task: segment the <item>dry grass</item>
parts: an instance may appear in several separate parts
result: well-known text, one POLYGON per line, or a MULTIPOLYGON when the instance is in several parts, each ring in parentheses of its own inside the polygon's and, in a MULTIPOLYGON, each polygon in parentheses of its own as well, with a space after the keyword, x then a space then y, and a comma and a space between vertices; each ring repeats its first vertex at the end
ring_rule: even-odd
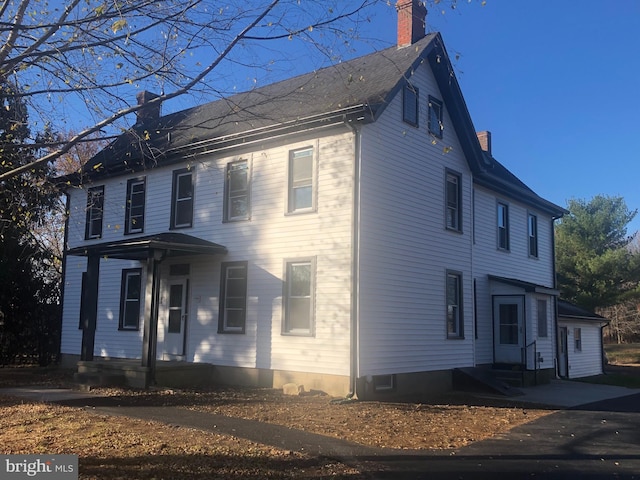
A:
MULTIPOLYGON (((124 478, 146 479, 275 478, 368 478, 356 468, 321 457, 278 449, 231 436, 127 418, 106 416, 86 409, 31 403, 0 396, 0 452, 5 453, 22 453, 77 454, 80 458, 80 479, 113 479, 124 478)), ((490 405, 473 405, 473 397, 451 395, 437 404, 362 402, 336 403, 326 396, 308 396, 290 397, 269 389, 239 389, 225 388, 206 391, 161 390, 150 392, 121 389, 99 389, 93 393, 113 397, 114 404, 131 405, 167 405, 275 424, 342 439, 368 446, 401 449, 452 449, 506 432, 514 427, 551 413, 547 410, 524 409, 504 401, 490 405)), ((22 378, 6 374, 8 369, 0 369, 0 386, 16 386, 39 376, 22 374, 22 378)), ((37 383, 61 384, 66 378, 42 374, 37 383)))
POLYGON ((637 343, 633 344, 608 344, 604 346, 608 359, 611 364, 624 365, 640 365, 640 344, 637 343))
POLYGON ((174 427, 159 423, 97 414, 74 408, 52 405, 24 402, 8 397, 0 397, 0 449, 3 454, 79 454, 80 478, 84 480, 150 479, 176 479, 329 478, 361 478, 357 469, 327 459, 269 447, 231 436, 174 427))

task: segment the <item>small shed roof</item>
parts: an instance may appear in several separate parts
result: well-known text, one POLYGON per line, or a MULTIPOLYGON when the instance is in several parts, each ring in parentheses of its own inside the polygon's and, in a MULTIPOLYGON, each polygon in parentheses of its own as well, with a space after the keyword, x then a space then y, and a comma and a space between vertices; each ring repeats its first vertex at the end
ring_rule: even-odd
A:
POLYGON ((558 299, 558 313, 559 317, 569 319, 585 321, 591 321, 599 323, 609 323, 609 320, 602 316, 582 308, 565 300, 558 299))

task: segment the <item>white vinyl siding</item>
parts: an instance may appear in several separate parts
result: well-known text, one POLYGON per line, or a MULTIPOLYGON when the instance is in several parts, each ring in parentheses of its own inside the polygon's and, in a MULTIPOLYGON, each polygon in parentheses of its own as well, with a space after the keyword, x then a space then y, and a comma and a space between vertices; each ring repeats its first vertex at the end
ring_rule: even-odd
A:
MULTIPOLYGON (((521 290, 507 290, 503 285, 499 291, 493 291, 487 276, 491 275, 508 278, 513 278, 552 288, 554 284, 552 236, 553 238, 552 222, 550 216, 540 212, 534 212, 537 217, 539 257, 535 258, 528 256, 528 239, 525 228, 531 208, 513 200, 509 201, 510 225, 521 225, 520 235, 510 235, 510 252, 507 256, 496 248, 496 203, 505 199, 492 191, 474 184, 474 228, 473 269, 476 282, 476 307, 477 323, 476 364, 490 364, 493 360, 493 327, 491 294, 523 293, 521 290)), ((555 335, 550 329, 546 346, 537 345, 538 349, 542 349, 545 362, 541 367, 545 368, 553 362, 555 335)), ((536 320, 535 312, 530 311, 527 318, 536 320)), ((527 306, 535 301, 533 296, 527 297, 527 306)), ((527 338, 531 339, 535 338, 536 332, 528 332, 527 338)), ((550 308, 549 317, 551 323, 554 314, 550 308)))
MULTIPOLYGON (((445 189, 444 172, 449 168, 462 174, 461 190, 462 232, 470 232, 470 220, 471 186, 469 170, 453 128, 446 128, 451 124, 445 104, 443 114, 443 138, 434 143, 426 128, 412 129, 402 122, 402 95, 400 91, 376 123, 362 127, 361 208, 359 311, 360 344, 359 375, 381 375, 440 370, 473 365, 473 309, 471 276, 471 234, 453 235, 444 227, 445 189), (465 338, 455 342, 447 342, 445 287, 447 269, 462 274, 462 304, 465 338)), ((419 124, 427 126, 427 95, 440 96, 433 76, 426 66, 417 69, 410 82, 420 90, 419 124)))
MULTIPOLYGON (((229 252, 225 255, 184 257, 163 260, 162 272, 165 276, 171 263, 190 263, 191 269, 186 361, 210 362, 219 365, 341 375, 349 376, 349 343, 351 300, 353 181, 353 133, 342 126, 332 131, 325 130, 321 139, 307 137, 293 140, 289 144, 264 150, 244 150, 237 153, 199 159, 194 177, 194 220, 188 234, 226 246, 229 252), (282 335, 283 261, 293 257, 316 258, 314 337, 282 335), (218 326, 221 262, 247 261, 248 265, 246 322, 244 335, 222 335, 217 333, 218 326), (286 215, 289 153, 312 147, 316 157, 315 176, 316 213, 312 215, 286 215), (228 163, 248 159, 251 166, 251 219, 243 222, 223 222, 225 170, 228 163)), ((140 357, 142 350, 142 332, 117 331, 122 268, 143 268, 143 285, 146 273, 143 264, 103 258, 100 269, 99 316, 96 337, 95 355, 140 357)), ((148 209, 145 218, 145 236, 167 231, 171 210, 170 195, 175 167, 162 167, 146 171, 148 209)), ((81 271, 86 270, 86 257, 69 257, 65 289, 63 353, 80 354, 81 332, 78 328, 81 271)), ((117 177, 105 182, 105 228, 102 242, 124 239, 124 211, 127 179, 117 177)), ((72 197, 69 224, 69 248, 92 243, 84 240, 84 226, 86 191, 73 189, 70 193, 72 197)))
POLYGON ((581 321, 572 319, 559 318, 559 326, 563 326, 567 327, 568 337, 568 347, 567 351, 569 368, 568 373, 569 378, 577 378, 602 374, 602 354, 601 329, 598 322, 581 321), (576 329, 580 330, 581 350, 577 351, 575 348, 576 339, 575 334, 576 329))

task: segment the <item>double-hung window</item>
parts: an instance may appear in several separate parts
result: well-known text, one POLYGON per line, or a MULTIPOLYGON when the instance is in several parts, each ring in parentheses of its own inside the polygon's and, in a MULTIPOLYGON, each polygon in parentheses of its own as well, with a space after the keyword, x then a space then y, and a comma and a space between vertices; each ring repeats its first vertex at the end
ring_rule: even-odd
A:
POLYGON ((578 352, 582 351, 582 343, 581 332, 581 328, 574 328, 574 349, 577 353, 578 352))
POLYGON ((221 275, 221 286, 218 333, 245 333, 247 293, 247 262, 229 262, 222 264, 221 275))
POLYGON ((126 269, 122 271, 121 291, 120 312, 119 329, 124 330, 137 330, 139 326, 141 295, 141 269, 126 269))
POLYGON ((546 300, 538 299, 537 302, 537 323, 538 337, 540 338, 548 336, 548 323, 547 302, 546 300))
POLYGON ((313 298, 314 288, 315 262, 313 258, 285 261, 285 277, 283 297, 284 298, 283 333, 288 334, 313 335, 314 323, 314 303, 313 298))
POLYGON ((428 129, 429 133, 435 137, 439 138, 443 138, 443 105, 441 101, 429 95, 428 100, 428 129))
POLYGON ((170 228, 172 229, 187 228, 192 226, 193 220, 194 193, 193 190, 193 173, 192 169, 181 169, 173 172, 172 203, 171 221, 170 228))
POLYGON ((89 188, 87 195, 86 221, 85 230, 85 239, 98 239, 102 237, 103 225, 104 201, 104 186, 97 187, 89 188))
POLYGON ((288 213, 309 211, 313 210, 315 205, 314 194, 314 172, 315 168, 314 163, 314 152, 313 148, 304 148, 306 149, 296 150, 290 152, 288 173, 289 177, 288 182, 288 213))
POLYGON ((536 215, 530 214, 528 216, 528 250, 529 256, 534 257, 538 257, 538 232, 537 219, 536 215))
POLYGON ((145 193, 146 185, 145 178, 139 178, 135 179, 130 179, 127 183, 126 211, 125 216, 125 234, 142 233, 144 229, 145 203, 145 193))
POLYGON ((241 160, 227 164, 225 187, 225 210, 224 221, 248 220, 250 214, 249 177, 249 165, 247 160, 241 160))
POLYGON ((504 203, 498 202, 497 207, 497 235, 498 249, 503 250, 509 250, 509 216, 508 205, 504 203))
POLYGON ((409 84, 404 86, 403 93, 403 121, 415 127, 419 127, 419 119, 418 115, 419 107, 419 98, 418 89, 409 84))
POLYGON ((463 323, 462 300, 462 276, 460 273, 448 271, 446 275, 446 291, 447 325, 447 338, 463 338, 463 323))
POLYGON ((446 208, 445 212, 446 224, 446 229, 457 231, 462 231, 461 193, 461 177, 459 174, 447 171, 446 176, 446 181, 445 185, 446 193, 446 208))

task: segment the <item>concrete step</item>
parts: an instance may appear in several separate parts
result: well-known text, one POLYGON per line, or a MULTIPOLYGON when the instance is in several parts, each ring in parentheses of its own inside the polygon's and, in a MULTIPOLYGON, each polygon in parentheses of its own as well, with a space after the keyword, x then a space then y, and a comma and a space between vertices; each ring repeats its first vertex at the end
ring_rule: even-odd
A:
POLYGON ((495 376, 494 370, 487 368, 469 367, 453 369, 453 383, 454 389, 465 391, 488 391, 494 393, 498 393, 507 396, 514 396, 521 395, 524 393, 514 386, 508 383, 503 381, 495 376))

